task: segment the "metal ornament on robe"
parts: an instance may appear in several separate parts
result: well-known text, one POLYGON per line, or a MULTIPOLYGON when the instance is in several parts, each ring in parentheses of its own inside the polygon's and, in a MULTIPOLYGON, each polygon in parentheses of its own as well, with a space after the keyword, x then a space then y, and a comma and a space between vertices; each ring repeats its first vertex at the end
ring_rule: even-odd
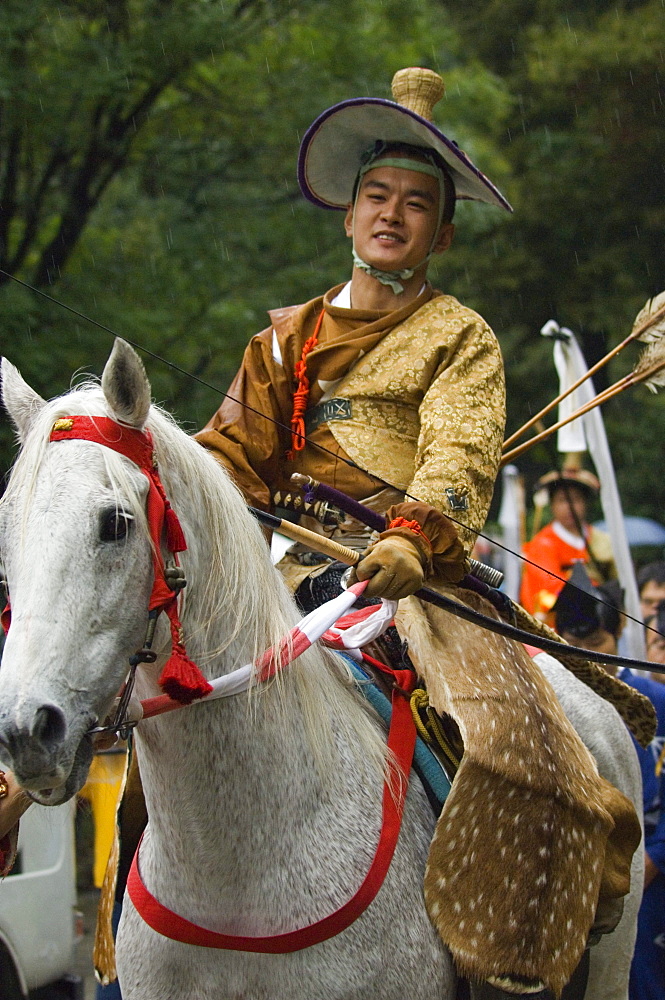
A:
POLYGON ((334 397, 330 399, 323 400, 308 410, 305 416, 305 423, 306 433, 309 434, 321 424, 333 420, 344 420, 351 419, 352 415, 352 405, 351 400, 339 397, 334 397))

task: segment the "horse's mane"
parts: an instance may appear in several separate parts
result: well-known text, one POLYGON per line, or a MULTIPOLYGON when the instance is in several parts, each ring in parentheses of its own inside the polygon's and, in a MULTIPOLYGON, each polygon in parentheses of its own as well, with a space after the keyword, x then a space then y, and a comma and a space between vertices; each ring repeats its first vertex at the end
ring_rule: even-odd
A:
MULTIPOLYGON (((182 617, 189 651, 205 671, 220 673, 218 664, 225 653, 224 673, 257 657, 269 647, 275 647, 299 617, 281 575, 273 568, 262 532, 229 476, 207 451, 181 429, 167 411, 152 405, 147 424, 153 438, 161 478, 172 505, 181 520, 189 548, 181 561, 197 566, 198 579, 190 580, 184 594, 182 617)), ((320 715, 322 697, 330 705, 352 699, 350 674, 330 652, 318 647, 301 655, 286 671, 292 683, 276 681, 284 698, 292 688, 301 708, 316 758, 322 763, 330 750, 330 734, 320 715)), ((49 403, 36 415, 15 463, 2 504, 12 505, 32 492, 39 467, 45 455, 53 422, 60 417, 79 414, 113 417, 98 382, 89 381, 49 403)), ((139 530, 148 531, 142 501, 120 455, 105 447, 102 451, 110 486, 125 506, 129 500, 139 530)), ((341 712, 342 719, 353 715, 356 724, 344 721, 363 742, 370 762, 383 767, 384 748, 368 718, 358 728, 358 712, 341 712)))

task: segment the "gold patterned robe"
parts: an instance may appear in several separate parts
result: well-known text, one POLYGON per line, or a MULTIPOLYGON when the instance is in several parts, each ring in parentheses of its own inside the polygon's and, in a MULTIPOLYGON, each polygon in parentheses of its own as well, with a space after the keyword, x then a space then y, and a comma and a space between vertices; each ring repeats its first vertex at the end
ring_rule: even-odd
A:
POLYGON ((361 500, 375 493, 387 483, 451 516, 461 525, 460 535, 468 553, 487 515, 499 462, 505 417, 505 393, 501 352, 494 334, 478 314, 427 285, 416 300, 393 312, 370 312, 331 305, 341 286, 302 306, 276 310, 270 314, 273 325, 250 341, 241 368, 219 410, 197 438, 227 466, 250 503, 269 510, 273 491, 290 489, 289 478, 294 471, 308 474, 361 500), (351 417, 321 424, 308 435, 307 446, 291 461, 286 461, 295 384, 294 367, 322 309, 325 313, 318 345, 307 358, 307 374, 311 382, 310 409, 327 397, 349 400, 351 417), (258 416, 259 412, 279 422, 280 426, 258 416))

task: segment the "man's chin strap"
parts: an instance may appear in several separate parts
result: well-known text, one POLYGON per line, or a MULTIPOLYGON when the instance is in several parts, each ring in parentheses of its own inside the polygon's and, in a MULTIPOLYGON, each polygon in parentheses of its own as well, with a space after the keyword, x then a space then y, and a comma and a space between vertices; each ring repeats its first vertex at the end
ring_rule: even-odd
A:
MULTIPOLYGON (((364 271, 382 284, 391 288, 392 292, 397 295, 402 294, 405 290, 404 286, 401 282, 412 277, 415 272, 416 268, 411 268, 394 271, 384 271, 376 268, 361 259, 357 253, 354 246, 352 253, 354 266, 364 271)), ((429 254, 422 263, 429 261, 431 254, 429 254)))
POLYGON ((370 170, 383 166, 390 166, 422 173, 437 178, 439 185, 439 200, 437 224, 428 255, 414 267, 392 271, 385 271, 374 267, 363 260, 358 254, 355 247, 355 235, 353 243, 352 254, 354 266, 364 271, 382 284, 390 288, 396 296, 406 291, 402 282, 411 278, 417 269, 428 263, 432 256, 435 243, 438 237, 442 221, 445 202, 445 191, 444 182, 441 170, 429 162, 401 157, 382 156, 380 151, 377 156, 362 167, 359 174, 356 196, 356 203, 360 188, 360 182, 365 174, 370 170))

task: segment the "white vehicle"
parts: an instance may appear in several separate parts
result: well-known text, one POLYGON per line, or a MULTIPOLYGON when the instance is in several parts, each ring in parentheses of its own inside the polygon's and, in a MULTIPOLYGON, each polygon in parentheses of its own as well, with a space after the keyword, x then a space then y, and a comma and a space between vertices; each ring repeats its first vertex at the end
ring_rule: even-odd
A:
POLYGON ((74 835, 75 800, 61 806, 49 808, 33 805, 21 820, 17 860, 12 872, 0 883, 0 1000, 23 1000, 35 989, 39 998, 83 1000, 83 987, 80 979, 72 974, 74 966, 74 947, 81 930, 81 919, 76 908, 76 881, 74 835))

